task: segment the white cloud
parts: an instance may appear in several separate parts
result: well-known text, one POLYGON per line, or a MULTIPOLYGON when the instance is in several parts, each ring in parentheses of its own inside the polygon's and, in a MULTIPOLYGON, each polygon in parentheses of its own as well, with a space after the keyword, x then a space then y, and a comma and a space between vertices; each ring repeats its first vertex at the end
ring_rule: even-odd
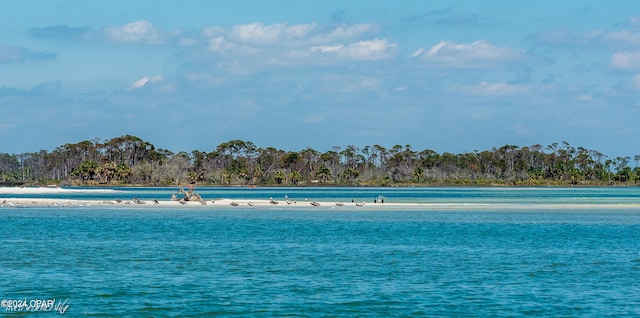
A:
POLYGON ((374 24, 357 24, 353 25, 343 24, 335 26, 321 26, 315 23, 299 24, 278 23, 274 24, 251 23, 249 24, 237 25, 227 29, 220 27, 208 27, 203 29, 201 33, 202 36, 209 39, 222 37, 231 42, 252 47, 302 47, 332 45, 346 41, 357 39, 377 29, 374 24))
POLYGON ((377 26, 373 24, 358 24, 352 25, 342 24, 333 28, 325 29, 329 32, 319 32, 313 35, 310 39, 310 43, 328 43, 353 39, 364 35, 374 31, 377 29, 377 26))
POLYGON ((612 67, 622 70, 633 70, 640 69, 640 51, 632 51, 634 52, 626 51, 614 53, 612 57, 611 61, 612 67))
POLYGON ((149 78, 147 77, 145 77, 138 80, 131 84, 130 89, 135 89, 142 88, 149 80, 149 78))
MULTIPOLYGON (((170 45, 181 51, 178 53, 197 64, 202 63, 237 74, 247 74, 266 67, 278 67, 296 65, 328 65, 356 60, 365 61, 376 61, 390 58, 395 55, 398 45, 386 39, 364 37, 379 30, 379 25, 370 23, 356 24, 332 24, 302 23, 296 24, 282 23, 266 24, 258 22, 228 26, 210 26, 197 30, 176 29, 165 31, 155 26, 147 20, 139 20, 127 24, 108 27, 100 30, 83 31, 91 35, 79 40, 101 40, 119 44, 156 45, 170 45)), ((143 77, 131 85, 129 89, 137 89, 149 84, 143 77)), ((16 59, 12 57, 4 57, 5 60, 16 59)))
POLYGON ((274 24, 251 23, 234 26, 228 29, 213 27, 203 29, 202 36, 208 37, 208 50, 214 54, 232 57, 231 53, 249 54, 262 56, 259 61, 254 61, 250 64, 259 63, 273 65, 289 65, 293 62, 316 64, 329 62, 333 59, 370 60, 378 60, 387 58, 393 55, 397 46, 396 44, 383 39, 377 39, 354 41, 349 41, 375 29, 374 24, 364 24, 350 25, 344 24, 328 27, 323 27, 314 23, 298 24, 279 23, 274 24))
POLYGON ((474 86, 462 88, 462 92, 469 95, 490 96, 499 96, 512 95, 525 94, 529 92, 530 88, 529 86, 517 84, 510 84, 501 82, 497 83, 482 82, 474 86))
POLYGON ((210 51, 223 53, 232 49, 236 46, 234 43, 229 42, 222 37, 217 37, 209 40, 208 47, 210 51))
POLYGON ((386 40, 374 39, 375 40, 359 41, 351 44, 346 47, 343 53, 344 56, 355 59, 364 60, 376 60, 383 59, 387 58, 391 56, 395 50, 397 46, 395 43, 391 43, 386 40))
POLYGON ((425 50, 424 48, 420 48, 410 56, 412 57, 410 58, 416 58, 422 56, 424 54, 425 50))
POLYGON ((603 33, 602 36, 603 40, 606 42, 618 45, 633 46, 640 45, 640 32, 636 32, 627 30, 619 30, 619 31, 603 33))
POLYGON ((129 90, 141 89, 151 83, 156 83, 164 81, 164 77, 157 75, 159 76, 148 77, 144 77, 137 80, 133 83, 130 85, 129 90))
POLYGON ((289 38, 302 38, 306 37, 309 32, 316 28, 316 24, 296 24, 298 25, 293 25, 286 28, 284 34, 289 38))
POLYGON ((340 44, 335 44, 337 45, 333 45, 319 46, 311 47, 309 50, 312 52, 329 53, 336 52, 344 48, 344 45, 340 44))
POLYGON ((159 33, 150 22, 143 20, 134 22, 121 26, 105 28, 104 32, 109 40, 116 42, 133 43, 158 44, 162 42, 159 33))
POLYGON ((523 58, 526 56, 525 52, 504 47, 497 47, 485 41, 482 40, 469 43, 456 43, 448 41, 442 41, 427 50, 423 48, 418 49, 411 57, 425 61, 435 66, 452 67, 484 67, 504 63, 509 63, 523 58))
POLYGON ((395 52, 397 45, 386 40, 374 39, 375 40, 358 41, 348 45, 338 44, 323 46, 316 46, 309 48, 309 51, 313 53, 325 54, 325 55, 329 54, 337 57, 358 60, 379 60, 391 57, 395 52))
POLYGON ((240 42, 258 46, 279 44, 287 46, 288 41, 299 41, 305 38, 309 32, 316 28, 315 24, 306 24, 288 25, 287 23, 283 23, 267 25, 260 23, 253 23, 249 24, 238 25, 232 28, 230 32, 230 37, 240 42))
MULTIPOLYGON (((160 44, 175 43, 183 45, 192 45, 200 39, 208 40, 221 37, 236 44, 259 47, 267 46, 294 47, 329 44, 343 41, 354 40, 377 30, 378 26, 374 24, 345 24, 324 26, 313 23, 290 24, 286 23, 264 24, 259 22, 237 25, 229 27, 215 26, 204 27, 199 32, 177 29, 166 32, 155 27, 151 22, 144 20, 139 20, 124 25, 108 27, 96 32, 102 34, 104 38, 112 42, 127 43, 160 44), (190 33, 186 37, 185 33, 190 33)), ((93 36, 88 35, 83 39, 93 39, 93 36)), ((94 33, 87 30, 85 33, 94 33)))

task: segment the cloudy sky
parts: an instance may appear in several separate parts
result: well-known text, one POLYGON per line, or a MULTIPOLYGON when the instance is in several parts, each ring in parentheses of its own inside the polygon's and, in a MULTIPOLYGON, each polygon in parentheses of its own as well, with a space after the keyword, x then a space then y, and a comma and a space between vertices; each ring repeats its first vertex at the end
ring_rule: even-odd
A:
POLYGON ((640 155, 640 7, 636 0, 602 1, 519 1, 333 1, 280 0, 276 1, 146 1, 8 0, 0 2, 0 152, 15 153, 51 150, 66 143, 134 135, 170 151, 210 151, 223 142, 238 138, 263 146, 295 151, 310 147, 323 152, 334 146, 411 145, 414 150, 460 153, 507 145, 526 146, 567 142, 574 146, 601 151, 610 157, 640 155))

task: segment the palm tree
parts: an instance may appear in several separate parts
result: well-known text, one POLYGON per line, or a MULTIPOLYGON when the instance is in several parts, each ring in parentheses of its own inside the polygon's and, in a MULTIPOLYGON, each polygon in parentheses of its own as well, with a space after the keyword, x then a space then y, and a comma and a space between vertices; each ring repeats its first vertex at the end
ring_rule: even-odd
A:
POLYGON ((319 177, 322 183, 324 183, 328 181, 330 179, 331 175, 331 171, 325 164, 321 165, 316 173, 316 177, 319 177))
POLYGON ((351 182, 359 176, 359 171, 353 168, 348 168, 343 171, 343 178, 350 182, 351 182))
POLYGON ((420 167, 416 167, 413 172, 413 176, 416 180, 417 183, 420 183, 420 179, 424 176, 424 170, 420 167))
POLYGON ((99 172, 98 174, 100 178, 102 183, 109 183, 116 174, 117 170, 117 166, 115 162, 111 161, 107 161, 102 164, 103 165, 99 167, 99 172))
POLYGON ((277 184, 282 184, 286 176, 284 171, 283 170, 279 170, 275 172, 274 176, 274 180, 275 180, 277 184))
POLYGON ((97 162, 90 160, 84 160, 80 165, 80 166, 75 169, 74 174, 81 177, 83 181, 84 180, 90 180, 98 173, 99 165, 97 162))
POLYGON ((295 170, 293 171, 291 171, 289 175, 289 178, 292 184, 297 185, 298 183, 301 179, 301 173, 295 170))
POLYGON ((132 174, 132 170, 130 167, 123 163, 122 163, 117 166, 116 173, 117 176, 120 181, 126 181, 128 177, 132 174))

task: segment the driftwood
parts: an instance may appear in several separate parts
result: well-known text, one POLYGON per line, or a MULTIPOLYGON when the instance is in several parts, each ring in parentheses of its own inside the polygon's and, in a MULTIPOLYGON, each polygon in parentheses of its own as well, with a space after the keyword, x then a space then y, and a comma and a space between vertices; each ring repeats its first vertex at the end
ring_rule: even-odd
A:
POLYGON ((196 201, 201 203, 202 205, 206 205, 206 202, 199 194, 195 193, 195 191, 193 187, 192 186, 189 190, 185 191, 183 187, 179 187, 181 188, 174 194, 172 194, 171 200, 174 201, 178 201, 183 204, 184 204, 188 201, 196 201))

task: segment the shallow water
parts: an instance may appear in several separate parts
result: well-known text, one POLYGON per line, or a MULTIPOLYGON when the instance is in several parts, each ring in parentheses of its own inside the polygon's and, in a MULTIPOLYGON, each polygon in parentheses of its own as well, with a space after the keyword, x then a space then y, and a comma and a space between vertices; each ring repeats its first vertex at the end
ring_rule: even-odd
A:
MULTIPOLYGON (((640 204, 640 187, 423 187, 403 188, 381 187, 279 187, 275 188, 265 187, 199 187, 194 190, 206 200, 226 198, 237 199, 266 200, 270 198, 281 201, 288 199, 299 202, 312 201, 373 202, 381 197, 388 203, 445 203, 468 204, 640 204)), ((60 190, 50 189, 49 193, 0 193, 0 198, 43 198, 97 200, 130 200, 134 197, 144 200, 156 199, 161 200, 169 200, 179 189, 178 187, 150 188, 139 187, 99 188, 64 187, 60 190)))
MULTIPOLYGON (((64 208, 1 208, 0 216, 0 299, 68 299, 68 316, 120 317, 125 316, 262 316, 343 317, 362 316, 395 317, 436 316, 640 316, 640 211, 633 209, 581 209, 578 204, 574 208, 510 210, 472 209, 439 211, 414 209, 343 209, 306 207, 294 209, 217 207, 205 210, 191 207, 169 208, 86 207, 64 208)), ((434 200, 480 201, 501 203, 518 198, 535 202, 549 200, 521 193, 544 193, 563 205, 580 197, 591 202, 634 202, 637 189, 589 189, 575 196, 573 190, 473 189, 439 188, 434 200)), ((412 196, 425 201, 433 189, 348 189, 327 195, 326 190, 260 189, 255 198, 318 196, 332 199, 384 195, 389 201, 412 196)), ((152 189, 128 190, 127 195, 142 197, 160 195, 152 189)), ((223 189, 225 196, 243 195, 255 189, 223 189)))

